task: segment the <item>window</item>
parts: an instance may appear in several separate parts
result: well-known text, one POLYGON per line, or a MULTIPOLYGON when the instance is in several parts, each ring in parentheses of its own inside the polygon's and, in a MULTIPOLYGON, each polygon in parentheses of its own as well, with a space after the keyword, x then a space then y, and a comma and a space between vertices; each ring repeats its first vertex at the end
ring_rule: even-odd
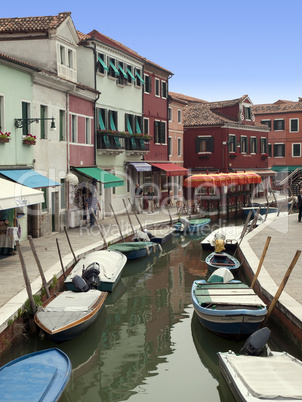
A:
POLYGON ((277 131, 283 131, 284 129, 284 119, 276 119, 278 120, 274 120, 274 130, 277 131))
POLYGON ((142 116, 135 116, 135 132, 141 134, 142 132, 142 116))
POLYGON ((75 115, 71 115, 71 142, 75 143, 76 141, 77 143, 77 116, 75 115))
POLYGON ((243 106, 244 110, 244 116, 246 120, 251 120, 252 118, 252 114, 251 107, 243 106))
POLYGON ((143 123, 144 125, 144 132, 145 134, 149 134, 149 119, 145 118, 144 119, 143 123))
POLYGON ((285 155, 285 145, 286 144, 282 143, 277 144, 279 143, 275 144, 274 145, 274 157, 284 157, 285 155))
POLYGON ((178 110, 177 116, 178 120, 178 123, 182 123, 182 114, 181 110, 178 110))
POLYGON ((179 157, 182 156, 182 142, 181 138, 178 138, 177 142, 177 146, 178 154, 179 157))
POLYGON ((86 144, 91 144, 91 120, 90 118, 86 118, 85 121, 85 140, 86 144))
POLYGON ((125 85, 128 77, 126 72, 125 71, 124 67, 124 63, 120 61, 118 63, 118 70, 119 74, 118 79, 118 84, 123 85, 125 85))
POLYGON ((43 193, 44 197, 44 201, 41 205, 42 210, 43 212, 48 210, 48 188, 41 188, 41 190, 43 193))
POLYGON ((241 136, 240 143, 241 149, 241 153, 248 153, 248 140, 246 136, 241 136))
POLYGON ((292 144, 292 156, 295 157, 301 157, 301 144, 299 143, 294 143, 296 144, 292 144))
POLYGON ((198 136, 200 137, 196 137, 196 144, 195 142, 196 148, 196 152, 199 153, 212 153, 214 150, 214 138, 211 136, 198 136))
POLYGON ((268 153, 269 157, 272 157, 272 144, 268 144, 268 153))
POLYGON ((133 70, 132 66, 128 65, 127 66, 127 70, 126 72, 128 76, 127 81, 130 84, 135 81, 135 78, 133 74, 133 70))
POLYGON ((64 110, 60 110, 59 115, 59 137, 60 141, 64 141, 65 139, 65 112, 64 110))
POLYGON ((298 132, 299 130, 299 119, 290 119, 290 132, 298 132))
POLYGON ((172 156, 173 154, 172 139, 172 137, 169 137, 168 140, 168 152, 169 156, 172 156))
POLYGON ((154 139, 155 143, 160 144, 166 144, 166 124, 165 122, 155 121, 154 139))
POLYGON ((65 65, 65 47, 61 45, 60 46, 60 63, 61 65, 65 65))
POLYGON ((170 122, 173 120, 172 109, 170 106, 168 109, 168 118, 170 122))
POLYGON ((158 78, 155 78, 155 96, 159 97, 160 95, 160 82, 158 78))
POLYGON ((266 120, 261 120, 261 122, 259 123, 266 125, 271 131, 271 120, 265 119, 266 120))
POLYGON ((61 185, 60 189, 61 193, 60 192, 61 198, 61 209, 65 209, 66 207, 66 194, 65 183, 65 179, 61 179, 60 181, 61 185))
POLYGON ((40 107, 40 119, 41 117, 40 124, 40 138, 42 139, 46 139, 46 120, 43 119, 47 118, 47 107, 42 105, 40 107))
POLYGON ((145 84, 145 83, 141 76, 141 70, 137 68, 136 67, 135 76, 136 78, 135 85, 139 87, 142 85, 140 84, 145 84))
POLYGON ((134 125, 134 116, 130 114, 125 114, 125 131, 130 132, 128 133, 133 134, 135 132, 134 125))
POLYGON ((268 153, 267 150, 267 139, 266 137, 262 137, 260 140, 260 152, 261 154, 265 154, 268 153))
POLYGON ((229 138, 228 143, 229 141, 229 152, 236 152, 237 150, 237 139, 236 135, 230 134, 228 138, 229 138))
POLYGON ((144 91, 146 93, 151 93, 151 77, 147 75, 144 75, 145 84, 144 91))
MULTIPOLYGON (((29 117, 30 104, 26 102, 22 102, 22 119, 28 119, 29 117)), ((22 135, 27 135, 29 133, 28 124, 29 123, 25 123, 22 128, 22 135)))
POLYGON ((4 106, 4 97, 2 96, 0 96, 0 131, 4 130, 4 110, 3 112, 4 106))
POLYGON ((105 74, 105 72, 109 70, 106 64, 105 59, 106 61, 106 56, 104 54, 100 53, 98 53, 97 69, 99 73, 104 74, 105 74))
POLYGON ((167 97, 167 82, 163 81, 161 81, 161 94, 162 98, 166 99, 167 97))
POLYGON ((109 110, 108 115, 109 122, 109 126, 110 130, 115 131, 119 130, 118 129, 117 124, 117 111, 115 111, 109 110))
POLYGON ((250 153, 252 154, 256 154, 257 152, 257 138, 255 137, 251 137, 250 140, 250 153))
POLYGON ((69 68, 73 68, 73 51, 70 49, 68 49, 68 66, 69 68))
POLYGON ((108 57, 109 65, 108 76, 115 78, 117 78, 119 75, 119 73, 116 67, 116 60, 113 58, 108 57))
POLYGON ((107 128, 107 120, 106 115, 107 117, 107 110, 105 109, 100 109, 102 108, 98 109, 98 129, 101 130, 106 130, 107 128))

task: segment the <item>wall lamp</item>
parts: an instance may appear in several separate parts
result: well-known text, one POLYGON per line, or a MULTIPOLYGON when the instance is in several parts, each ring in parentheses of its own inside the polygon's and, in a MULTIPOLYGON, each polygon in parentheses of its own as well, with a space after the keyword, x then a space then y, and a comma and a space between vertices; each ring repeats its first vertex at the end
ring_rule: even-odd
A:
POLYGON ((40 121, 51 120, 51 124, 50 129, 52 131, 56 131, 55 121, 54 117, 50 118, 25 118, 15 119, 15 125, 17 128, 21 128, 30 124, 34 122, 38 123, 40 121))

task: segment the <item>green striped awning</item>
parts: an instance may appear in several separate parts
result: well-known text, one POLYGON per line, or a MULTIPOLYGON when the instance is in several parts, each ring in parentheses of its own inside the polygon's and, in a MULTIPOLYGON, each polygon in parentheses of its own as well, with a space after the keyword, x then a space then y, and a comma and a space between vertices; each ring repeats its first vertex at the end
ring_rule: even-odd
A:
POLYGON ((138 72, 136 72, 136 76, 138 77, 142 84, 146 83, 143 81, 145 80, 143 80, 138 72))
POLYGON ((124 180, 119 178, 116 176, 97 167, 88 167, 84 168, 74 168, 75 170, 76 171, 84 175, 92 178, 98 181, 103 184, 104 184, 104 188, 108 188, 112 187, 123 186, 124 184, 124 180))
POLYGON ((126 78, 127 80, 128 77, 126 73, 122 67, 123 66, 119 65, 119 69, 122 73, 125 79, 126 78))
POLYGON ((104 69, 108 71, 109 70, 107 66, 103 60, 102 60, 100 56, 99 55, 98 60, 103 67, 104 69))
POLYGON ((129 68, 127 68, 127 72, 133 81, 135 81, 135 78, 129 68))
POLYGON ((120 74, 116 67, 115 66, 112 61, 110 61, 110 65, 117 75, 119 75, 120 74))

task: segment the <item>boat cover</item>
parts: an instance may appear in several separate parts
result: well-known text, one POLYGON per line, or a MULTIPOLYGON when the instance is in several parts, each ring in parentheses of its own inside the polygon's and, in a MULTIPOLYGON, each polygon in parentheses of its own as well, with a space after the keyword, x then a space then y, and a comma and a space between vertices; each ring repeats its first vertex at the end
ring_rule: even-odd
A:
POLYGON ((268 357, 235 355, 231 354, 220 354, 224 357, 251 394, 256 397, 263 399, 284 398, 302 399, 302 363, 285 352, 281 353, 273 352, 273 355, 268 357))
POLYGON ((242 306, 254 305, 265 306, 262 300, 257 296, 253 290, 249 288, 235 289, 205 289, 201 288, 196 290, 195 293, 200 303, 211 303, 229 305, 244 305, 242 306))
POLYGON ((152 242, 126 242, 122 243, 119 243, 111 245, 108 248, 112 250, 117 250, 121 252, 127 252, 144 249, 144 248, 155 245, 156 247, 156 244, 152 242))

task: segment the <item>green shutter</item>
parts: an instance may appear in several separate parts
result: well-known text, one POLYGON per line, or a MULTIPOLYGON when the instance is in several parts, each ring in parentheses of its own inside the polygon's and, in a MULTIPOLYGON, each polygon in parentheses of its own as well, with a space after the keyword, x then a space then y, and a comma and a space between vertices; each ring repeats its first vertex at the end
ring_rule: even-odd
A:
POLYGON ((139 120, 140 119, 136 118, 136 131, 137 133, 141 133, 141 128, 140 127, 139 120))
POLYGON ((113 118, 113 114, 112 112, 108 112, 110 113, 110 126, 111 130, 116 131, 116 128, 115 123, 113 118))
POLYGON ((214 152, 214 137, 211 137, 209 141, 209 152, 214 152))
POLYGON ((105 130, 105 125, 103 119, 101 110, 99 108, 99 125, 101 130, 105 130))
POLYGON ((131 134, 133 134, 132 127, 131 127, 129 115, 127 113, 126 118, 126 125, 127 131, 131 134))
POLYGON ((107 66, 103 60, 102 60, 100 56, 98 56, 98 60, 103 67, 104 69, 108 71, 109 70, 107 66))

